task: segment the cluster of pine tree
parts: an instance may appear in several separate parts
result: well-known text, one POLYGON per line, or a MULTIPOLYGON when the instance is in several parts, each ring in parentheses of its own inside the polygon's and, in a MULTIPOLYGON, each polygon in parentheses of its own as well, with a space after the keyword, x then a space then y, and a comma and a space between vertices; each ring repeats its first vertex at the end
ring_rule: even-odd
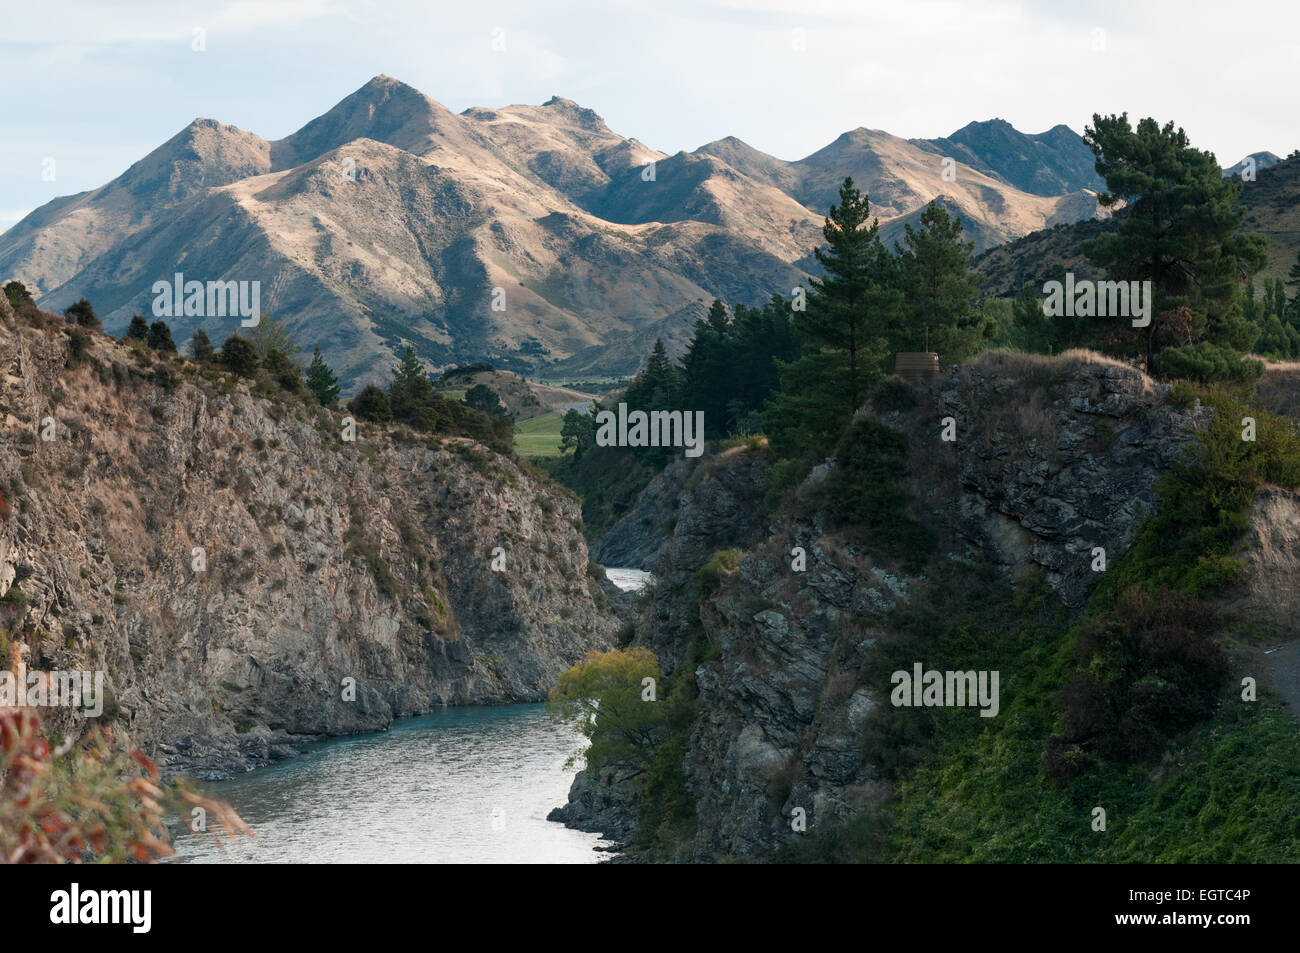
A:
MULTIPOLYGON (((678 366, 671 361, 662 340, 657 340, 644 368, 621 395, 630 410, 702 411, 708 438, 764 434, 791 477, 837 446, 853 415, 890 369, 895 352, 940 349, 948 359, 961 359, 988 346, 1001 333, 997 310, 976 307, 977 278, 971 267, 973 244, 964 240, 962 223, 939 204, 931 204, 904 232, 904 242, 889 249, 880 237, 878 221, 871 219, 868 199, 847 178, 823 228, 827 245, 815 252, 824 274, 786 299, 774 294, 761 308, 715 301, 698 323, 678 366)), ((598 403, 585 414, 572 410, 565 415, 561 435, 562 460, 549 465, 556 476, 582 496, 587 530, 598 534, 630 507, 645 484, 675 452, 672 448, 596 447, 595 415, 606 408, 598 403)))
MULTIPOLYGON (((973 304, 979 280, 971 268, 973 244, 964 240, 962 221, 934 202, 923 211, 916 226, 906 225, 903 243, 890 250, 880 238, 878 222, 870 218, 868 199, 847 178, 823 228, 827 244, 814 252, 825 274, 787 300, 776 294, 762 307, 714 305, 696 325, 679 367, 672 364, 661 341, 657 341, 644 369, 631 383, 622 398, 632 410, 677 409, 703 412, 709 438, 764 431, 780 454, 794 457, 810 449, 832 447, 852 415, 890 368, 896 351, 941 348, 946 356, 961 358, 988 345, 998 335, 998 324, 973 304)), ((563 447, 581 457, 594 441, 594 424, 573 410, 566 415, 563 447)))
MULTIPOLYGON (((514 421, 503 413, 486 412, 448 398, 436 391, 428 374, 420 364, 413 348, 407 346, 386 391, 374 385, 367 385, 347 406, 358 418, 380 422, 396 421, 423 432, 471 437, 502 453, 508 453, 513 449, 514 421)), ((495 400, 495 393, 485 387, 495 400)))
POLYGON ((903 244, 888 248, 880 238, 878 222, 870 217, 869 200, 847 178, 840 190, 839 203, 831 207, 823 229, 826 245, 815 252, 824 277, 812 279, 804 313, 795 312, 793 326, 799 350, 797 359, 780 365, 780 385, 763 414, 764 429, 774 450, 785 459, 810 458, 831 449, 872 388, 891 371, 892 356, 901 351, 939 350, 948 361, 958 360, 988 345, 997 335, 998 327, 974 302, 978 279, 971 267, 973 244, 964 240, 962 221, 934 202, 922 211, 917 226, 905 225, 903 244))
POLYGON ((1245 319, 1259 330, 1254 347, 1255 353, 1278 359, 1300 359, 1300 254, 1285 283, 1281 278, 1263 281, 1263 295, 1258 297, 1254 282, 1249 283, 1243 305, 1245 319), (1286 291, 1288 285, 1296 291, 1289 300, 1286 291))

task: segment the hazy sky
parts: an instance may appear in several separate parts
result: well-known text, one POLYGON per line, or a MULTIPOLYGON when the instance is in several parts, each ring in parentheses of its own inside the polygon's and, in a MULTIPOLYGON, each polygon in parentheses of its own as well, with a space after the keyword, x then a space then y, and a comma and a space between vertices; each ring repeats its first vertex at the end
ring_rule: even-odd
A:
POLYGON ((1256 150, 1289 153, 1300 146, 1300 3, 1283 2, 996 2, 789 0, 595 0, 588 2, 461 0, 215 0, 192 2, 153 0, 0 0, 0 88, 4 89, 0 150, 0 229, 53 197, 98 187, 201 115, 277 139, 297 129, 381 72, 405 81, 452 109, 542 102, 557 93, 598 111, 612 129, 671 154, 731 134, 784 159, 800 159, 853 127, 868 126, 906 137, 944 136, 970 121, 1001 117, 1027 133, 1064 123, 1081 133, 1094 111, 1173 119, 1225 166, 1256 150), (54 158, 55 181, 43 179, 46 158, 54 158), (202 29, 203 51, 196 51, 195 29, 202 29))

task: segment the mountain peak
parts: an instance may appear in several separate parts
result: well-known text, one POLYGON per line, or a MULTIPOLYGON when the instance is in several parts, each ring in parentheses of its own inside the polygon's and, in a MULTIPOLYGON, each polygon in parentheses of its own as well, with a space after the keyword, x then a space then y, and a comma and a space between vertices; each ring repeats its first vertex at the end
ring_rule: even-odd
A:
POLYGON ((416 88, 380 73, 342 100, 327 112, 271 147, 275 168, 280 169, 300 164, 355 139, 367 138, 419 153, 426 148, 431 134, 451 114, 416 88))
POLYGON ((991 133, 1021 135, 1017 129, 1008 121, 999 117, 994 117, 989 119, 970 122, 950 135, 950 139, 957 140, 961 137, 968 137, 972 135, 981 133, 986 135, 991 133))
POLYGON ((410 86, 402 81, 382 73, 376 75, 369 80, 358 92, 367 89, 388 89, 401 87, 410 88, 415 88, 410 86))
POLYGON ((179 201, 202 189, 225 184, 270 171, 269 145, 257 135, 213 119, 197 117, 170 139, 130 167, 116 183, 133 193, 151 196, 151 201, 161 205, 179 201))
POLYGON ((573 124, 592 131, 608 131, 602 117, 592 109, 581 106, 572 100, 554 94, 549 100, 542 104, 543 109, 551 110, 573 124))

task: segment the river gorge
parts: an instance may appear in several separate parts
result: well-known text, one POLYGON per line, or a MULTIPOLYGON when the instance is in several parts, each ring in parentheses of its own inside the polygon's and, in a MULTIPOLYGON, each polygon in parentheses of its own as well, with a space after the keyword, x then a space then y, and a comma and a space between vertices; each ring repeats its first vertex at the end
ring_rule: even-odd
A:
MULTIPOLYGON (((430 715, 396 721, 389 731, 309 744, 300 756, 208 787, 208 793, 228 802, 253 828, 256 838, 222 843, 208 833, 195 833, 181 825, 173 832, 179 861, 197 863, 593 863, 604 859, 608 841, 545 819, 549 811, 563 804, 578 766, 565 764, 583 748, 583 740, 570 725, 555 723, 542 704, 452 707, 430 715)), ((650 582, 651 574, 637 569, 607 568, 606 576, 623 591, 638 591, 650 582)))

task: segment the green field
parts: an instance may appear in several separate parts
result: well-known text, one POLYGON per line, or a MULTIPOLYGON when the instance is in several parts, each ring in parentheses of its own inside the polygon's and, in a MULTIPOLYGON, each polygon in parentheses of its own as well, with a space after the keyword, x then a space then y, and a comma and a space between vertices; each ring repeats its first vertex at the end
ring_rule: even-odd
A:
POLYGON ((518 452, 527 456, 557 455, 559 451, 560 435, 563 416, 562 411, 553 411, 518 423, 519 429, 515 436, 515 447, 518 452))

